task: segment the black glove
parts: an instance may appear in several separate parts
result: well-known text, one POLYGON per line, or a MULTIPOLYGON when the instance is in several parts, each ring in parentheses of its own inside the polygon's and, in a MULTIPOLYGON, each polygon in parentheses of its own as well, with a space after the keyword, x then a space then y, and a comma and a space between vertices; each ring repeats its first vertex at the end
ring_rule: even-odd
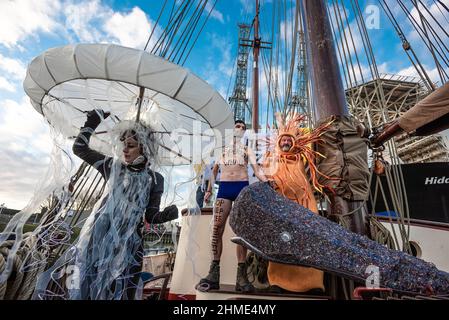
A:
POLYGON ((145 218, 148 223, 153 224, 161 224, 178 218, 178 208, 174 205, 172 205, 167 207, 162 211, 158 212, 152 208, 152 210, 147 210, 145 214, 145 218))
POLYGON ((176 205, 171 205, 167 207, 160 213, 161 215, 161 220, 170 221, 178 218, 178 209, 176 205))
POLYGON ((101 109, 95 109, 88 112, 87 111, 87 116, 86 125, 91 126, 89 127, 94 127, 98 126, 101 122, 103 120, 107 118, 110 114, 110 112, 105 112, 101 109))

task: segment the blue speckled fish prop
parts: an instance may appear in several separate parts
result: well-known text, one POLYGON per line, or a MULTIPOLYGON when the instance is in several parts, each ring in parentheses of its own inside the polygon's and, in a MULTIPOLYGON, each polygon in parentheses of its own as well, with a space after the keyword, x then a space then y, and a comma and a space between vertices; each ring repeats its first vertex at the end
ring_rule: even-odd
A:
POLYGON ((242 190, 235 202, 230 218, 230 225, 237 236, 231 240, 240 244, 255 252, 268 260, 281 263, 312 267, 342 276, 353 280, 365 282, 366 278, 370 275, 366 270, 373 270, 373 266, 379 268, 380 286, 403 292, 428 293, 441 294, 449 293, 449 273, 439 270, 432 264, 403 252, 391 250, 365 237, 349 231, 337 224, 323 217, 317 215, 296 203, 285 198, 272 189, 268 183, 259 182, 251 185, 242 190))

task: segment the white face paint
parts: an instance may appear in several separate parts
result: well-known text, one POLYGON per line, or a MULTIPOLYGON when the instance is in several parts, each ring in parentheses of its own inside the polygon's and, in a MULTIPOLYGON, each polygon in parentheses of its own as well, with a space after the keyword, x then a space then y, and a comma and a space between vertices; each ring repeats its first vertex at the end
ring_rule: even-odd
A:
POLYGON ((234 127, 234 137, 241 138, 244 136, 245 130, 246 129, 244 125, 245 124, 240 123, 236 123, 234 127))
POLYGON ((245 131, 241 129, 235 128, 234 131, 234 137, 241 138, 244 136, 245 131))

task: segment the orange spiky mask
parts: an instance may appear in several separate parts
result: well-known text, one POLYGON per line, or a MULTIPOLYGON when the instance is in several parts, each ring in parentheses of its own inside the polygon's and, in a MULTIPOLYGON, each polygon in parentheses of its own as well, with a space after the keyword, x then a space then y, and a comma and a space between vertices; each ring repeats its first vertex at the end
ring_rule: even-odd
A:
POLYGON ((321 136, 330 125, 331 122, 323 124, 312 131, 304 126, 305 120, 305 116, 300 114, 291 114, 284 118, 279 114, 276 115, 278 128, 275 132, 274 137, 268 141, 269 151, 266 152, 264 166, 272 165, 271 161, 275 160, 280 164, 276 166, 276 170, 287 170, 283 164, 289 161, 303 161, 309 163, 311 183, 315 190, 322 192, 324 186, 319 183, 317 178, 317 174, 321 174, 315 166, 315 157, 325 157, 313 149, 312 145, 321 141, 321 136), (291 147, 286 151, 282 149, 282 145, 286 143, 284 137, 290 137, 291 147))

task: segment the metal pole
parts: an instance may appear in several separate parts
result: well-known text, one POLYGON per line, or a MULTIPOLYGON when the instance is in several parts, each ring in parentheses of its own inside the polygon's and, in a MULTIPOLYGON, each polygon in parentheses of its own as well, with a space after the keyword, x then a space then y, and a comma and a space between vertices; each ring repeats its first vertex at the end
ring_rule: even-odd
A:
POLYGON ((138 123, 140 122, 140 118, 141 108, 142 103, 145 91, 145 89, 144 87, 140 87, 139 90, 138 104, 138 106, 136 118, 136 123, 138 123))
POLYGON ((259 121, 258 118, 258 109, 259 87, 259 70, 258 66, 260 42, 259 31, 259 2, 260 1, 256 0, 256 13, 254 23, 254 32, 253 55, 253 97, 252 120, 252 128, 256 134, 258 130, 259 121))

